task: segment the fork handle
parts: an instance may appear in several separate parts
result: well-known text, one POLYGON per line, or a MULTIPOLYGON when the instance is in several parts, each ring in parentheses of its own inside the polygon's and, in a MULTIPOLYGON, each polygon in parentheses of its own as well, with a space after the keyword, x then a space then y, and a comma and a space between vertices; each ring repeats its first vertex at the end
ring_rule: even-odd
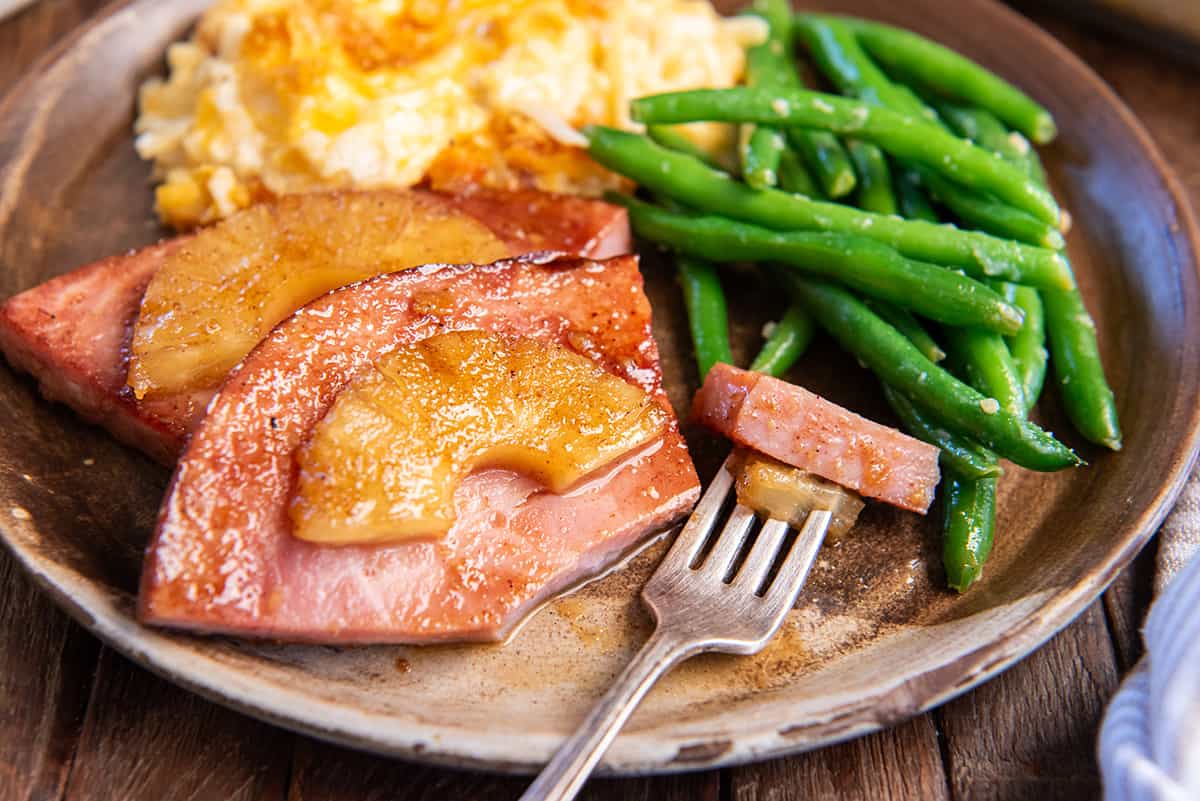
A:
POLYGON ((577 730, 559 749, 534 782, 521 797, 519 801, 569 801, 574 798, 635 708, 655 682, 668 670, 683 659, 695 653, 696 649, 687 647, 674 637, 664 637, 657 628, 631 662, 627 665, 608 690, 594 706, 577 730))

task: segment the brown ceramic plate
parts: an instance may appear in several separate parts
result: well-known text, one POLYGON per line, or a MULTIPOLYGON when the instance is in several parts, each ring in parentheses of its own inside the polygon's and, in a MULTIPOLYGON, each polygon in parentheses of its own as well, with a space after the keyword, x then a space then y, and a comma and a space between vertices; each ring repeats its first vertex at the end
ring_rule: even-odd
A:
MULTIPOLYGON (((943 591, 935 523, 872 504, 852 539, 823 551, 804 598, 775 643, 755 658, 696 658, 653 692, 607 756, 606 770, 618 773, 682 770, 786 754, 884 727, 963 692, 1028 653, 1085 608, 1150 537, 1180 485, 1197 443, 1200 372, 1200 298, 1196 270, 1197 239, 1186 203, 1146 134, 1110 90, 1069 52, 1014 14, 987 0, 843 0, 827 7, 891 19, 957 47, 1019 83, 1055 111, 1064 133, 1047 155, 1060 196, 1075 217, 1071 248, 1082 286, 1098 319, 1106 363, 1120 401, 1127 446, 1119 456, 1082 446, 1091 467, 1051 476, 1010 469, 1003 481, 998 541, 984 582, 962 597, 943 591)), ((524 771, 542 762, 648 631, 636 597, 656 551, 539 613, 505 646, 327 648, 290 646, 191 636, 142 628, 131 614, 142 552, 168 475, 37 394, 32 381, 0 366, 0 526, 7 546, 72 615, 121 652, 203 695, 273 722, 378 752, 455 765, 524 771)), ((164 46, 183 34, 204 0, 133 0, 81 31, 19 85, 0 111, 0 251, 4 297, 90 260, 161 236, 151 212, 148 170, 134 155, 130 132, 136 86, 162 67, 164 46)), ((645 267, 672 400, 683 410, 696 383, 682 312, 668 265, 648 257, 645 267)), ((826 343, 800 363, 792 378, 878 419, 889 419, 871 377, 826 343)), ((746 278, 732 299, 741 359, 757 346, 761 324, 782 310, 746 278)), ((711 476, 724 446, 696 430, 687 431, 702 473, 711 476)), ((1038 416, 1077 446, 1052 397, 1038 416)))

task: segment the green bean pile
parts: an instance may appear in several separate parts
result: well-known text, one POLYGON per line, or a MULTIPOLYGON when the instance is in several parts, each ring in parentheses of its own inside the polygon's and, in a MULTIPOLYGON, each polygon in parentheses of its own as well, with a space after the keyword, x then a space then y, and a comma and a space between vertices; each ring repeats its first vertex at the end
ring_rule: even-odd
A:
POLYGON ((1073 424, 1087 440, 1118 451, 1122 440, 1113 395, 1104 376, 1093 324, 1076 287, 1062 236, 1070 221, 1051 193, 1034 144, 1046 144, 1057 135, 1053 117, 1021 91, 961 55, 913 33, 875 22, 816 14, 793 15, 786 0, 756 0, 751 10, 768 23, 770 37, 748 52, 746 87, 669 93, 636 99, 630 113, 648 128, 648 136, 602 127, 585 130, 593 159, 636 182, 657 204, 618 194, 611 199, 627 206, 635 233, 678 252, 678 267, 701 377, 715 362, 731 360, 726 303, 714 262, 756 262, 793 300, 750 368, 778 376, 795 364, 819 327, 879 377, 887 401, 906 430, 941 449, 944 563, 948 585, 962 592, 979 578, 994 538, 1000 457, 1032 470, 1053 471, 1083 464, 1073 451, 1028 419, 1052 364, 1064 407, 1073 424), (691 122, 725 122, 739 126, 740 175, 729 175, 672 126, 691 122), (838 95, 807 89, 796 60, 799 45, 838 95))

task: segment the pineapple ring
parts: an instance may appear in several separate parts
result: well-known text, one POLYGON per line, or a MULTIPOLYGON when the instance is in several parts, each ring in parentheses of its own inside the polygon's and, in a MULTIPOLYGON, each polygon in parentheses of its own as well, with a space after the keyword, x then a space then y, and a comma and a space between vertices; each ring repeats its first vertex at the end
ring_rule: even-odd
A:
POLYGON ((199 233, 167 258, 146 289, 132 339, 128 383, 138 398, 213 388, 271 329, 297 309, 328 291, 370 277, 430 263, 486 263, 512 255, 508 246, 480 222, 431 193, 392 191, 363 191, 288 196, 250 207, 199 233))
POLYGON ((296 538, 326 544, 373 544, 443 536, 455 522, 454 491, 467 475, 482 467, 506 467, 530 475, 555 492, 563 492, 588 474, 662 435, 669 415, 647 392, 609 373, 590 360, 560 345, 547 345, 531 339, 476 331, 443 333, 393 351, 354 379, 335 401, 298 454, 299 476, 290 511, 296 538))

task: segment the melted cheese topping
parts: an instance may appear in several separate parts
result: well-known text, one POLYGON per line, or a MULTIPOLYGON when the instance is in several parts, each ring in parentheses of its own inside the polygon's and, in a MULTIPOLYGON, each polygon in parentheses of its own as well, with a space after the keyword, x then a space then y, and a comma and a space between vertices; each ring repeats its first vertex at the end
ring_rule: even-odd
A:
MULTIPOLYGON (((335 187, 403 187, 425 182, 450 190, 481 184, 498 188, 527 187, 595 194, 618 182, 584 155, 574 129, 589 122, 630 127, 628 100, 644 94, 706 86, 731 86, 741 78, 745 47, 765 35, 759 19, 723 19, 701 0, 224 0, 205 12, 192 39, 170 46, 167 79, 151 79, 141 88, 137 150, 157 168, 157 208, 164 221, 182 229, 220 219, 264 196, 335 187)), ((727 143, 728 126, 688 126, 698 143, 715 149, 727 143)))

